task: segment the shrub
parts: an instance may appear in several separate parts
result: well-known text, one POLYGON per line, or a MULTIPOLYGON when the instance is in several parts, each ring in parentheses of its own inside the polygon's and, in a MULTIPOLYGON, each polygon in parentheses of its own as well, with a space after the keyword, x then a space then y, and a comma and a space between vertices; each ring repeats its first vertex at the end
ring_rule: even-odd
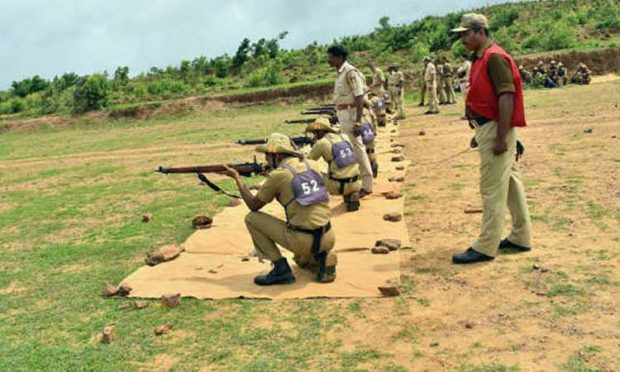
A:
POLYGON ((519 18, 520 14, 519 10, 514 8, 501 8, 498 12, 494 13, 490 20, 489 29, 494 32, 498 30, 503 27, 509 27, 519 18))
POLYGON ((278 84, 282 83, 283 79, 281 70, 281 66, 277 63, 268 63, 266 66, 258 68, 253 71, 249 74, 245 80, 245 86, 250 87, 254 87, 269 86, 278 84))
POLYGON ((411 49, 411 56, 412 62, 417 63, 422 61, 424 57, 430 54, 430 51, 428 47, 425 43, 420 42, 416 42, 411 49))
POLYGON ((100 109, 107 106, 109 85, 106 75, 100 74, 93 74, 95 75, 86 76, 81 78, 76 86, 76 89, 74 95, 74 111, 79 112, 83 112, 100 109))

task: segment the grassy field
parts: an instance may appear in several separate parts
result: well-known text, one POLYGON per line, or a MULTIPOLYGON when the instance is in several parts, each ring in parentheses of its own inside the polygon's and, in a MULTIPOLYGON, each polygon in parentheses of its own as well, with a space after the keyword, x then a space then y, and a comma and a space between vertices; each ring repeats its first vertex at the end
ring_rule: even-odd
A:
MULTIPOLYGON (((463 205, 477 203, 477 158, 468 154, 448 164, 431 165, 466 145, 471 134, 458 119, 461 110, 456 105, 445 108, 440 116, 429 119, 409 100, 408 118, 401 129, 409 158, 413 160, 407 183, 407 220, 415 251, 403 254, 402 269, 406 295, 395 299, 266 301, 247 300, 203 301, 184 299, 180 308, 169 310, 152 301, 145 310, 121 307, 130 300, 100 298, 103 282, 117 283, 143 263, 144 254, 163 244, 183 242, 192 232, 190 220, 197 213, 214 214, 229 201, 200 186, 192 176, 163 176, 151 172, 156 166, 252 160, 252 150, 232 144, 235 139, 266 136, 272 129, 300 136, 300 126, 279 124, 286 118, 294 118, 302 106, 273 106, 195 113, 190 116, 143 121, 78 122, 0 134, 0 367, 1 371, 64 370, 380 370, 384 371, 423 370, 493 371, 538 370, 600 371, 620 368, 617 351, 620 344, 619 285, 620 206, 618 202, 618 165, 620 80, 611 77, 607 82, 552 91, 527 91, 530 130, 524 131, 527 151, 523 167, 536 231, 535 249, 531 254, 500 256, 493 264, 463 269, 449 265, 449 253, 466 247, 478 229, 478 218, 461 214, 463 205), (108 346, 98 343, 95 336, 107 325, 115 325, 119 339, 108 346), (174 325, 172 334, 155 337, 153 329, 164 322, 174 325), (156 216, 150 224, 141 223, 141 215, 148 212, 156 216), (595 129, 589 138, 582 132, 586 126, 595 129), (417 136, 420 129, 426 130, 427 136, 417 136)), ((223 179, 222 184, 230 189, 233 183, 223 179)))

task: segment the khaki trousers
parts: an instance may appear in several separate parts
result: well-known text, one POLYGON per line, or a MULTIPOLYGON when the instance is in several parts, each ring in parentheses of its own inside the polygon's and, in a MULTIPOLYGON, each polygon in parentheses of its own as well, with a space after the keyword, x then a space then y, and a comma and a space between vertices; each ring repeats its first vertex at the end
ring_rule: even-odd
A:
POLYGON ((496 255, 499 243, 502 237, 506 209, 507 205, 512 218, 512 230, 507 240, 522 246, 531 247, 531 222, 522 181, 521 182, 515 158, 516 148, 516 128, 510 128, 506 137, 508 151, 498 157, 493 154, 494 141, 497 133, 497 122, 491 121, 475 129, 475 138, 478 144, 481 159, 480 168, 480 191, 483 209, 481 232, 478 238, 472 246, 477 251, 492 257, 496 255))
POLYGON ((395 112, 397 112, 397 118, 405 118, 404 111, 404 89, 400 89, 396 87, 388 87, 388 91, 390 95, 392 103, 392 107, 395 112))
MULTIPOLYGON (((264 212, 251 212, 245 217, 245 222, 257 252, 263 257, 273 262, 281 258, 282 256, 280 251, 276 244, 294 253, 294 260, 303 267, 307 266, 299 263, 311 264, 316 262, 315 261, 311 251, 312 243, 312 236, 308 234, 295 231, 288 227, 286 222, 264 212)), ((320 251, 330 252, 333 248, 335 244, 335 234, 333 228, 323 235, 321 243, 320 251)), ((327 260, 331 262, 334 258, 327 260)))
POLYGON ((423 79, 422 81, 420 91, 420 105, 424 105, 425 95, 425 94, 427 90, 426 83, 423 79))
POLYGON ((373 192, 373 176, 371 166, 361 136, 356 136, 352 133, 355 125, 356 108, 349 108, 351 109, 337 111, 337 116, 340 123, 341 131, 348 136, 351 141, 357 160, 360 172, 360 178, 362 182, 362 187, 366 192, 373 192))
POLYGON ((452 78, 448 78, 445 82, 445 92, 448 104, 449 103, 455 103, 455 95, 453 86, 453 82, 452 78))
POLYGON ((438 105, 439 103, 437 97, 437 86, 436 82, 426 82, 427 92, 428 97, 429 101, 429 111, 434 112, 438 112, 439 110, 438 105))

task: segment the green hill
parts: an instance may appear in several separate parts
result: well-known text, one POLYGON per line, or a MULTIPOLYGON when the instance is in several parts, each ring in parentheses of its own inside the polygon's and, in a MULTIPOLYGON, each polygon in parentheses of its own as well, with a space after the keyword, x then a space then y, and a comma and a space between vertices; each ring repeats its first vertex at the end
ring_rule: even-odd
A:
MULTIPOLYGON (((0 115, 27 117, 49 114, 79 112, 180 98, 190 96, 252 91, 258 88, 304 84, 332 78, 333 73, 325 62, 325 46, 314 43, 298 50, 281 50, 279 43, 287 36, 284 31, 274 39, 242 40, 234 56, 224 55, 210 59, 203 57, 181 61, 178 66, 154 67, 130 79, 128 67, 118 67, 113 75, 99 74, 84 76, 68 73, 48 81, 37 76, 13 83, 9 90, 0 92, 0 115)), ((616 47, 620 45, 620 4, 614 0, 567 0, 512 3, 472 10, 486 14, 490 20, 491 35, 500 44, 515 55, 521 55, 551 51, 616 47)), ((370 59, 382 64, 398 62, 409 70, 427 54, 445 54, 457 56, 465 52, 463 47, 448 31, 458 23, 463 12, 437 16, 431 16, 407 24, 391 25, 387 17, 381 17, 375 30, 369 34, 348 36, 333 42, 343 44, 352 54, 352 62, 361 64, 370 59)))

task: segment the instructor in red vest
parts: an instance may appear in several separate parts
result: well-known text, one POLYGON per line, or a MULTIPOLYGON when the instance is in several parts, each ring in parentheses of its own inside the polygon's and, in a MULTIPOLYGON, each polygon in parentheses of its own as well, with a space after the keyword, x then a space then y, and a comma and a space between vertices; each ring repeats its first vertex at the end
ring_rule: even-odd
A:
POLYGON ((481 232, 477 240, 466 251, 453 255, 453 263, 464 264, 493 260, 499 250, 525 252, 531 250, 531 222, 522 181, 518 171, 515 157, 517 137, 517 127, 526 127, 522 82, 515 62, 504 50, 489 38, 488 21, 483 14, 467 14, 462 17, 460 27, 451 31, 460 34, 463 45, 473 53, 469 90, 466 99, 466 114, 471 127, 476 131, 471 141, 471 148, 478 147, 481 159, 480 170, 480 188, 483 210, 481 232), (502 240, 507 206, 512 218, 512 228, 510 234, 502 240))

